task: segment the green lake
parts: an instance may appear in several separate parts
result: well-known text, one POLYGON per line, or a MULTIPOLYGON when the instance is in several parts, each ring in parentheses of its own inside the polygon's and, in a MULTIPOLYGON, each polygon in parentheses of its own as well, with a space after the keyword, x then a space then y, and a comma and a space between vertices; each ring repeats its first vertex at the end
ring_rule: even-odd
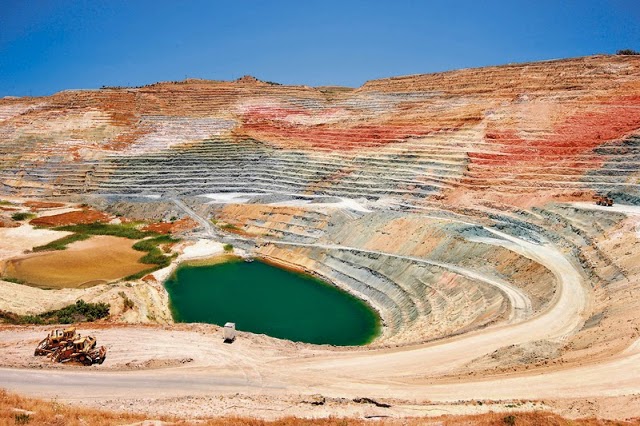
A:
POLYGON ((380 327, 379 316, 366 303, 339 289, 311 276, 283 269, 258 261, 248 263, 241 260, 234 260, 229 262, 205 266, 181 266, 165 284, 170 298, 172 313, 176 322, 199 322, 223 325, 227 322, 236 322, 236 329, 290 340, 318 344, 328 344, 345 346, 366 344, 378 335, 380 327))

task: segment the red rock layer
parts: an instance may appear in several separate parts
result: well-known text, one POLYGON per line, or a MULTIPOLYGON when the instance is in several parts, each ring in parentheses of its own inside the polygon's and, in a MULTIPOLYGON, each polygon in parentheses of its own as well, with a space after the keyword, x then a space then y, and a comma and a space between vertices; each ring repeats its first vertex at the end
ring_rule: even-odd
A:
POLYGON ((29 222, 33 225, 44 226, 61 226, 81 224, 88 224, 98 222, 104 223, 110 221, 111 217, 105 213, 90 209, 85 209, 85 210, 69 212, 56 215, 42 217, 34 219, 29 222))
MULTIPOLYGON (((431 185, 441 192, 431 199, 454 201, 464 198, 458 191, 474 190, 475 201, 499 201, 495 193, 508 194, 509 203, 521 204, 512 194, 538 194, 542 198, 571 197, 570 192, 593 191, 583 175, 604 166, 611 156, 596 153, 596 148, 640 131, 640 56, 596 56, 574 59, 492 67, 370 81, 358 89, 275 85, 244 77, 234 82, 191 80, 175 83, 159 83, 139 88, 112 88, 96 91, 65 91, 46 98, 0 99, 0 155, 5 160, 0 169, 0 182, 11 188, 41 188, 51 158, 63 177, 67 162, 93 164, 108 155, 191 146, 211 137, 225 141, 250 138, 282 150, 307 151, 320 164, 331 164, 332 172, 308 184, 309 189, 331 187, 359 174, 359 167, 389 168, 376 173, 397 182, 391 191, 407 199, 412 188, 431 185), (33 168, 42 166, 44 171, 33 179, 28 175, 33 168), (365 160, 358 166, 346 162, 356 156, 365 160), (393 177, 394 169, 386 163, 398 168, 400 177, 393 177)), ((94 178, 89 165, 84 175, 74 176, 75 188, 98 188, 91 179, 107 179, 111 169, 94 178)), ((639 173, 632 171, 635 158, 629 155, 621 181, 639 173)), ((66 183, 62 177, 56 177, 51 191, 66 183)), ((299 171, 285 170, 291 180, 299 171)))

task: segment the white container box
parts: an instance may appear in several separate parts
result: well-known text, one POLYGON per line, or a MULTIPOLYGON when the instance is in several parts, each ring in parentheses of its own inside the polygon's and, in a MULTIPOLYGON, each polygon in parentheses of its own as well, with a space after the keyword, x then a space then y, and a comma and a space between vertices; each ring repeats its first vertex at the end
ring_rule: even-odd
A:
POLYGON ((227 323, 226 323, 223 329, 223 337, 225 342, 232 342, 235 340, 236 336, 236 332, 235 323, 231 323, 229 322, 227 323))

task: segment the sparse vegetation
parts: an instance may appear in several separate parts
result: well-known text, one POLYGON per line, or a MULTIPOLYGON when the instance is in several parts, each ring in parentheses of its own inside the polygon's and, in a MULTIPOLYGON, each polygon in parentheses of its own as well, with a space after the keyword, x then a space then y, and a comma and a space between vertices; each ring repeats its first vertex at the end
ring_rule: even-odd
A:
POLYGON ((90 322, 107 317, 109 314, 110 305, 106 303, 88 303, 81 299, 75 302, 76 303, 57 310, 48 311, 37 315, 20 315, 4 311, 0 311, 0 322, 12 324, 68 324, 82 322, 90 322))
POLYGON ((121 224, 108 224, 97 222, 89 224, 82 224, 62 226, 54 228, 54 230, 64 231, 90 235, 107 235, 132 239, 141 239, 150 236, 156 236, 156 233, 147 231, 141 231, 133 227, 121 224))
POLYGON ((621 49, 623 50, 619 50, 615 53, 618 55, 640 55, 640 52, 632 49, 621 49))
POLYGON ((82 224, 62 226, 53 229, 60 231, 74 232, 74 234, 66 236, 44 245, 34 247, 33 251, 37 252, 51 250, 62 250, 66 249, 68 245, 74 242, 88 239, 92 235, 105 235, 121 237, 132 239, 138 239, 146 237, 158 235, 153 232, 141 231, 129 225, 123 225, 107 224, 97 222, 90 224, 82 224))
POLYGON ((135 305, 133 301, 122 291, 120 291, 119 294, 123 299, 123 311, 125 312, 129 310, 134 308, 135 305))
POLYGON ((158 269, 164 267, 168 266, 171 262, 171 257, 165 256, 158 248, 154 248, 139 260, 145 264, 151 264, 158 265, 158 269))
POLYGON ((158 265, 158 269, 169 265, 171 261, 172 257, 164 255, 162 251, 160 250, 159 245, 164 244, 173 244, 181 240, 165 235, 160 236, 140 241, 133 245, 134 250, 149 252, 139 261, 146 264, 153 264, 158 265))
POLYGON ((123 278, 124 281, 133 281, 138 280, 142 278, 148 274, 160 269, 159 267, 156 267, 152 268, 146 269, 137 273, 129 275, 123 278))
POLYGON ((11 218, 16 221, 22 221, 34 218, 36 217, 36 215, 32 213, 20 212, 18 212, 11 215, 11 218))
POLYGON ((41 246, 37 246, 33 248, 34 253, 35 252, 51 250, 62 250, 66 249, 68 245, 74 242, 88 239, 91 236, 84 234, 71 234, 49 243, 41 246))
POLYGON ((224 251, 227 252, 231 252, 235 249, 234 248, 232 244, 225 244, 223 247, 224 251))
POLYGON ((238 227, 234 225, 229 223, 224 223, 226 224, 220 225, 220 228, 228 230, 236 230, 240 229, 238 227))
POLYGON ((30 418, 29 414, 25 413, 18 413, 14 415, 15 423, 15 424, 20 425, 24 424, 28 424, 30 422, 30 418))
POLYGON ((134 244, 133 247, 135 250, 142 251, 150 251, 155 248, 162 244, 171 244, 176 243, 181 240, 167 235, 162 235, 155 237, 151 238, 142 240, 134 244))
POLYGON ((513 415, 508 415, 503 418, 503 421, 506 425, 513 426, 516 424, 516 417, 513 415))
POLYGON ((139 241, 133 245, 134 250, 145 251, 148 253, 140 259, 141 263, 156 265, 156 266, 128 276, 123 279, 129 281, 140 279, 146 275, 164 267, 168 266, 177 255, 177 254, 169 256, 162 254, 171 252, 167 245, 164 250, 160 250, 159 246, 164 244, 166 245, 176 243, 181 240, 167 235, 161 235, 154 237, 139 241))
MULTIPOLYGON (((84 407, 76 404, 69 404, 26 397, 0 390, 0 424, 28 424, 41 425, 62 424, 70 426, 90 425, 101 426, 120 424, 140 424, 144 421, 152 419, 174 424, 191 424, 188 420, 166 415, 154 415, 122 411, 110 411, 84 407), (18 414, 27 414, 29 420, 24 423, 17 423, 18 414), (16 409, 22 410, 34 414, 16 413, 16 409)), ((205 426, 220 426, 224 425, 243 426, 290 426, 303 424, 310 426, 363 426, 372 424, 382 424, 370 419, 333 417, 300 419, 295 417, 287 417, 272 421, 258 420, 254 418, 238 417, 219 417, 198 419, 198 424, 205 426)), ((420 417, 404 419, 400 421, 385 421, 384 424, 414 426, 426 424, 436 424, 450 426, 472 425, 483 426, 506 424, 504 413, 488 413, 484 414, 458 416, 448 415, 426 419, 420 417)), ((582 419, 568 420, 549 412, 540 412, 518 413, 516 424, 524 426, 551 424, 559 426, 614 425, 620 422, 602 419, 582 419)))
POLYGON ((2 280, 18 284, 25 284, 27 283, 23 280, 17 278, 9 277, 2 277, 2 280))

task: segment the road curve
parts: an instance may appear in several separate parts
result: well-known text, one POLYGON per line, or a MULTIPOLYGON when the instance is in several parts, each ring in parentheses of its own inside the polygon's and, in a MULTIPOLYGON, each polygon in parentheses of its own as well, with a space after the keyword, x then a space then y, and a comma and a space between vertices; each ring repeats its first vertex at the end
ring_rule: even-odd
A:
POLYGON ((455 273, 471 279, 483 282, 500 290, 508 298, 511 310, 509 322, 518 322, 524 319, 530 315, 532 311, 531 301, 527 295, 522 290, 506 281, 466 268, 442 262, 410 256, 400 255, 374 250, 370 250, 354 247, 326 244, 285 242, 274 240, 262 240, 275 245, 319 248, 329 250, 337 250, 379 255, 407 260, 417 263, 426 265, 435 266, 455 273))
MULTIPOLYGON (((420 398, 443 401, 484 398, 543 398, 553 395, 611 394, 613 388, 624 392, 640 390, 640 381, 627 373, 639 355, 634 350, 617 359, 598 365, 546 374, 542 380, 538 375, 440 385, 431 384, 432 377, 450 372, 478 357, 490 353, 503 346, 545 339, 563 339, 582 325, 583 312, 588 302, 588 295, 580 274, 558 249, 549 244, 536 244, 492 230, 496 237, 480 239, 485 243, 499 245, 542 263, 552 272, 558 281, 558 291, 546 311, 524 321, 491 327, 436 342, 416 346, 376 350, 339 351, 319 349, 302 353, 281 350, 274 345, 268 357, 262 348, 251 348, 235 354, 225 347, 225 353, 238 358, 238 368, 230 369, 213 364, 126 372, 102 371, 63 371, 0 369, 0 386, 31 395, 77 400, 96 395, 101 399, 118 398, 160 398, 183 395, 207 395, 241 391, 265 394, 318 393, 337 396, 371 395, 379 397, 420 398)), ((471 273, 460 269, 459 273, 471 273)))

